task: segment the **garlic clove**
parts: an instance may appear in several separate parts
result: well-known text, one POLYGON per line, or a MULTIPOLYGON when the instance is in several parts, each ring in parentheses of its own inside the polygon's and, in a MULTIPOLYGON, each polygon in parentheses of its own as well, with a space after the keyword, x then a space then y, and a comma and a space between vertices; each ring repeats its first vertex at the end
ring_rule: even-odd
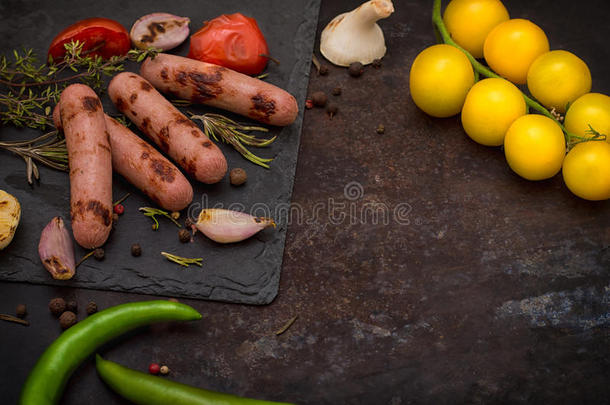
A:
POLYGON ((12 241, 19 223, 21 214, 21 208, 17 199, 12 195, 0 189, 0 250, 1 250, 8 246, 12 241))
POLYGON ((190 19, 186 17, 182 17, 167 13, 152 13, 139 18, 133 25, 130 31, 130 37, 132 42, 137 48, 144 49, 151 47, 166 51, 176 47, 185 41, 189 34, 189 27, 190 19))
POLYGON ((338 15, 325 27, 321 34, 320 50, 323 56, 332 63, 339 66, 348 66, 355 61, 366 65, 371 63, 376 59, 381 59, 386 53, 385 39, 382 31, 376 21, 388 17, 395 11, 391 0, 370 0, 352 11, 338 15))
POLYGON ((40 258, 46 270, 47 269, 54 279, 65 280, 72 278, 75 273, 75 262, 73 242, 69 233, 65 226, 62 217, 54 217, 42 231, 38 248, 40 258))
POLYGON ((252 236, 262 230, 271 226, 276 227, 275 223, 272 218, 255 217, 245 213, 236 211, 221 209, 205 209, 200 212, 196 225, 195 223, 196 228, 209 238, 219 243, 230 243, 242 241, 252 236))

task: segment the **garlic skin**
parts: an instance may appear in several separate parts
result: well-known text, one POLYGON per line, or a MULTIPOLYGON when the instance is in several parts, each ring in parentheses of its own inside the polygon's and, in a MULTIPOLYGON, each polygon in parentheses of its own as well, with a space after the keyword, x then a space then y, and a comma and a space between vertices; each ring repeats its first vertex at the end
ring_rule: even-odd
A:
POLYGON ((72 278, 75 273, 75 260, 73 243, 69 232, 65 227, 62 217, 54 217, 42 231, 38 248, 40 258, 45 268, 51 275, 54 279, 65 280, 72 278))
POLYGON ((252 236, 262 230, 271 226, 276 227, 275 223, 272 218, 256 217, 242 212, 222 209, 203 209, 200 213, 196 224, 196 228, 209 238, 219 243, 232 243, 242 241, 252 236))
POLYGON ((182 17, 167 13, 152 13, 139 18, 133 25, 130 31, 130 37, 133 44, 140 49, 146 49, 151 47, 165 51, 175 48, 186 40, 190 32, 189 27, 190 19, 186 17, 182 17))
POLYGON ((348 66, 354 62, 359 62, 365 65, 371 63, 376 59, 380 59, 386 54, 386 47, 383 33, 376 21, 388 17, 395 11, 391 0, 370 0, 352 11, 338 15, 325 27, 321 34, 320 50, 323 56, 332 63, 339 66, 348 66))
POLYGON ((3 190, 0 190, 0 250, 6 248, 12 241, 19 223, 21 215, 21 208, 17 199, 12 195, 3 190))

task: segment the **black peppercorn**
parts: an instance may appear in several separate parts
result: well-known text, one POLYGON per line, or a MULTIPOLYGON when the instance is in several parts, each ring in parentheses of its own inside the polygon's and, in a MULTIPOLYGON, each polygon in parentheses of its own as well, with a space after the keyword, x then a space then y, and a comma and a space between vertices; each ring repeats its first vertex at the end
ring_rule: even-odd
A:
POLYGON ((64 311, 66 312, 62 313, 59 319, 60 325, 64 330, 67 329, 75 324, 76 324, 77 320, 76 314, 70 311, 64 311))
POLYGON ((312 94, 312 100, 314 105, 319 107, 323 107, 326 105, 327 101, 327 97, 325 93, 321 91, 317 91, 312 94))
POLYGON ((327 106, 326 111, 330 118, 330 119, 334 118, 332 117, 337 114, 338 110, 338 108, 336 104, 332 104, 332 103, 327 106))
POLYGON ((88 315, 91 315, 97 312, 98 309, 97 306, 95 302, 90 302, 87 304, 86 311, 88 315))
POLYGON ((357 77, 361 76, 364 70, 362 63, 358 62, 354 62, 350 64, 348 69, 349 75, 353 77, 357 77))
POLYGON ((25 305, 23 304, 18 304, 16 308, 16 316, 19 318, 23 318, 25 317, 27 313, 27 309, 25 305))
POLYGON ((181 229, 178 233, 178 236, 181 243, 186 243, 190 241, 191 235, 189 231, 185 229, 181 229))
POLYGON ((337 87, 332 90, 332 95, 334 96, 338 96, 342 94, 342 89, 339 87, 337 87))
POLYGON ((245 170, 241 168, 235 168, 230 171, 230 183, 235 186, 238 186, 244 184, 247 180, 247 174, 245 170))
POLYGON ((72 300, 70 301, 68 301, 66 305, 66 310, 75 313, 77 313, 77 310, 78 306, 76 301, 72 300))
POLYGON ((137 257, 141 256, 142 250, 140 245, 136 243, 131 246, 131 252, 132 256, 137 257))
POLYGON ((95 249, 95 250, 93 255, 96 260, 100 261, 104 259, 105 255, 104 249, 100 248, 95 249))
POLYGON ((60 297, 52 299, 49 303, 49 308, 52 314, 58 317, 66 310, 66 303, 64 299, 60 297))
POLYGON ((319 69, 319 74, 323 76, 324 76, 328 75, 329 71, 328 67, 325 65, 321 65, 319 69))
POLYGON ((372 61, 372 66, 377 69, 381 68, 382 64, 381 59, 376 59, 372 61))

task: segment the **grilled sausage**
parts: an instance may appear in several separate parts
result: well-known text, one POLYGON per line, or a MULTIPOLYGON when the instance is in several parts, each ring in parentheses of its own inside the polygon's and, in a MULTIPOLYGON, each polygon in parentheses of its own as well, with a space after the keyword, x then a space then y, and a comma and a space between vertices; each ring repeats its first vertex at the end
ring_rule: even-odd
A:
POLYGON ((108 87, 108 93, 111 99, 118 109, 137 125, 139 129, 149 137, 189 174, 202 182, 210 184, 220 181, 226 173, 227 169, 226 159, 218 147, 200 130, 198 126, 185 116, 151 85, 148 81, 134 73, 124 72, 115 76, 111 81, 108 87))
POLYGON ((95 92, 84 84, 74 84, 67 87, 61 94, 59 104, 61 120, 63 126, 69 158, 72 231, 77 243, 87 249, 99 247, 107 241, 112 225, 112 169, 110 144, 101 103, 95 92))
POLYGON ((167 54, 159 54, 153 59, 146 59, 141 66, 140 73, 158 89, 166 94, 195 103, 204 104, 230 111, 270 125, 283 126, 289 125, 296 119, 298 112, 297 102, 291 94, 269 83, 220 66, 179 56, 167 54))
MULTIPOLYGON (((116 120, 104 113, 107 131, 109 135, 112 157, 112 166, 114 171, 120 174, 162 208, 172 211, 179 211, 185 208, 192 201, 193 195, 192 186, 176 166, 175 166, 154 148, 116 120)), ((59 111, 58 104, 53 112, 54 124, 58 130, 62 130, 62 126, 59 111)))

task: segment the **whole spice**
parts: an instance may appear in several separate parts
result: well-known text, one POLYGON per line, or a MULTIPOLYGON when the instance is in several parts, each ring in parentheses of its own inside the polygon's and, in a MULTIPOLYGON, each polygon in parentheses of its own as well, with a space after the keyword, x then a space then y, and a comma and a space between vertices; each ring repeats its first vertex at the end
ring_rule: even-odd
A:
POLYGON ((60 297, 56 297, 58 298, 53 298, 49 303, 49 309, 52 314, 57 317, 59 317, 66 309, 66 303, 64 299, 60 297))
POLYGON ((63 330, 67 329, 77 323, 77 318, 75 313, 70 311, 66 311, 61 314, 61 315, 59 319, 60 325, 63 330))
POLYGON ((328 75, 329 71, 328 67, 325 65, 321 65, 319 70, 319 74, 323 76, 324 76, 328 75))
POLYGON ((118 215, 122 215, 124 212, 124 206, 121 204, 115 204, 113 208, 113 212, 117 214, 118 215))
POLYGON ((385 133, 385 129, 384 125, 380 124, 379 124, 376 129, 377 134, 383 134, 385 133))
POLYGON ((144 215, 149 217, 155 222, 151 225, 153 230, 158 230, 159 224, 156 218, 156 215, 160 215, 165 217, 169 219, 179 228, 182 226, 167 212, 162 210, 149 207, 142 207, 138 210, 144 213, 144 215))
POLYGON ((95 259, 99 261, 103 260, 105 256, 105 252, 103 248, 97 248, 96 250, 95 248, 93 255, 95 259))
POLYGON ((235 168, 230 171, 230 184, 234 185, 235 186, 239 186, 243 184, 247 181, 247 174, 245 170, 241 168, 235 168))
POLYGON ((319 107, 323 107, 326 105, 327 101, 327 97, 325 93, 321 91, 317 91, 313 93, 311 98, 314 105, 315 106, 319 107))
POLYGON ((342 94, 342 89, 339 87, 335 87, 332 91, 332 95, 334 96, 338 96, 342 94))
POLYGON ((375 59, 374 61, 373 59, 372 66, 376 69, 378 69, 382 67, 382 63, 381 59, 375 59))
POLYGON ((271 218, 259 217, 255 217, 242 212, 222 209, 203 209, 200 213, 196 225, 197 229, 209 238, 219 243, 229 243, 242 241, 252 236, 267 227, 276 226, 275 222, 271 218))
POLYGON ((338 106, 335 104, 332 103, 327 106, 326 111, 330 118, 331 119, 337 114, 338 110, 338 106))
POLYGON ((113 227, 117 227, 116 226, 118 223, 119 219, 119 215, 117 213, 113 213, 112 217, 113 227))
POLYGON ((76 301, 75 300, 71 300, 66 303, 66 310, 75 313, 79 312, 78 311, 78 305, 76 301))
POLYGON ((62 217, 54 217, 42 231, 38 247, 39 256, 45 269, 49 272, 54 279, 65 280, 72 278, 75 273, 76 265, 75 267, 74 249, 71 236, 65 227, 62 217))
POLYGON ((187 243, 191 240, 191 236, 190 232, 186 229, 181 229, 178 233, 178 237, 180 242, 183 243, 187 243))
POLYGON ((363 74, 364 68, 363 69, 363 64, 359 62, 354 62, 349 65, 348 72, 350 76, 355 77, 359 77, 363 74))
POLYGON ((97 304, 94 302, 90 302, 87 304, 86 311, 87 315, 91 315, 97 312, 98 310, 97 304))
POLYGON ((189 217, 188 216, 185 220, 185 227, 188 228, 192 228, 190 227, 194 224, 192 219, 189 217))
POLYGON ((27 314, 27 310, 26 305, 22 304, 18 304, 16 308, 16 317, 24 319, 27 314))
POLYGON ((148 368, 149 373, 154 375, 159 374, 160 370, 160 368, 159 364, 155 363, 151 363, 148 368))
POLYGON ((306 99, 305 106, 306 109, 309 109, 313 108, 314 104, 313 105, 313 100, 311 98, 307 98, 309 99, 306 99))
POLYGON ((138 244, 136 243, 131 246, 131 252, 132 256, 137 257, 141 256, 142 252, 141 246, 138 244))
POLYGON ((168 302, 167 300, 156 300, 128 303, 116 306, 104 310, 83 320, 62 333, 43 353, 30 373, 21 391, 20 404, 50 405, 57 404, 70 376, 76 368, 100 346, 110 340, 128 331, 154 322, 175 320, 182 321, 201 320, 201 314, 185 304, 168 302))
POLYGON ((237 405, 241 404, 260 405, 290 405, 290 404, 243 398, 234 395, 210 391, 175 382, 168 379, 127 368, 96 355, 96 367, 98 374, 105 383, 113 390, 131 403, 154 405, 168 404, 177 405, 203 405, 216 404, 237 405))
POLYGON ((161 365, 159 372, 161 373, 159 374, 165 375, 169 374, 169 370, 168 366, 164 365, 162 367, 161 365))
POLYGON ((174 220, 178 220, 180 217, 180 212, 176 211, 172 211, 170 215, 174 220))

